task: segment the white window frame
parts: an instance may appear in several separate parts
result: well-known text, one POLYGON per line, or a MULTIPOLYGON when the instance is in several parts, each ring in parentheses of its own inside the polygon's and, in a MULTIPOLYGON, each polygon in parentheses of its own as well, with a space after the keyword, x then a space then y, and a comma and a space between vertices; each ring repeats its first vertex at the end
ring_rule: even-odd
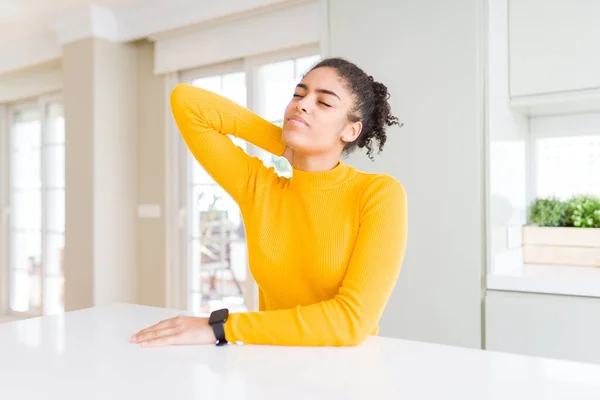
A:
POLYGON ((6 279, 7 275, 6 266, 8 265, 7 246, 8 239, 6 234, 8 225, 8 210, 7 208, 8 202, 6 198, 8 195, 8 186, 7 182, 8 176, 8 158, 9 152, 8 139, 9 133, 8 108, 5 104, 0 104, 0 315, 8 312, 8 293, 9 281, 6 279))
MULTIPOLYGON (((2 146, 0 147, 3 151, 2 158, 5 162, 0 166, 3 170, 2 203, 2 241, 1 246, 0 269, 2 286, 0 290, 2 294, 0 301, 1 313, 20 318, 29 318, 44 315, 45 311, 44 305, 45 301, 44 294, 45 278, 43 265, 40 274, 41 283, 40 288, 40 313, 22 312, 13 311, 10 307, 11 285, 10 253, 12 248, 10 230, 11 226, 10 199, 11 195, 10 170, 10 158, 11 154, 10 139, 13 123, 13 116, 14 112, 36 109, 40 111, 41 133, 41 166, 42 172, 46 164, 44 148, 44 141, 47 119, 47 106, 52 103, 63 103, 62 93, 53 93, 37 97, 37 99, 18 102, 4 106, 4 128, 0 130, 3 134, 2 146)), ((41 262, 44 263, 46 246, 46 197, 43 193, 46 189, 45 180, 42 173, 42 197, 41 206, 42 210, 41 243, 41 262)))
MULTIPOLYGON (((166 187, 173 192, 168 194, 167 210, 168 247, 168 258, 167 279, 168 285, 167 306, 173 308, 188 309, 188 270, 187 259, 182 260, 181 255, 187 254, 186 231, 188 211, 182 205, 183 196, 187 196, 187 185, 182 184, 187 181, 187 148, 181 145, 180 135, 176 126, 172 121, 171 110, 167 108, 168 118, 167 151, 169 170, 167 174, 169 181, 166 187)), ((255 87, 258 77, 258 69, 263 65, 322 53, 319 42, 294 48, 235 60, 215 65, 204 66, 171 74, 167 77, 166 92, 167 99, 174 87, 179 83, 188 83, 195 79, 234 72, 246 72, 246 84, 247 108, 258 113, 257 104, 261 104, 261 98, 255 87)), ((248 268, 245 291, 245 301, 249 311, 256 310, 258 306, 258 288, 248 268)), ((248 153, 262 158, 264 151, 249 144, 248 153)))

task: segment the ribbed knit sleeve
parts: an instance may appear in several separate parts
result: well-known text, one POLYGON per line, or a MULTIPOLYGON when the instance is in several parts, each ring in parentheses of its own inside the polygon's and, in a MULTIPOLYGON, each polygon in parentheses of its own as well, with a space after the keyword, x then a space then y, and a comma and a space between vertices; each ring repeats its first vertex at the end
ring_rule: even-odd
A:
POLYGON ((195 158, 217 183, 225 189, 238 203, 252 198, 258 185, 269 177, 269 172, 258 158, 250 156, 232 142, 228 134, 238 137, 280 157, 286 148, 281 139, 281 129, 234 102, 220 95, 186 84, 180 84, 173 91, 170 98, 172 111, 177 125, 185 142, 195 158))
POLYGON ((333 298, 310 305, 274 311, 264 311, 232 314, 225 325, 226 337, 231 342, 239 341, 248 344, 292 345, 305 346, 342 346, 359 344, 375 330, 397 280, 404 254, 407 238, 407 200, 403 186, 391 177, 379 174, 368 186, 363 193, 360 203, 360 213, 358 235, 354 244, 350 261, 345 276, 337 293, 333 298))

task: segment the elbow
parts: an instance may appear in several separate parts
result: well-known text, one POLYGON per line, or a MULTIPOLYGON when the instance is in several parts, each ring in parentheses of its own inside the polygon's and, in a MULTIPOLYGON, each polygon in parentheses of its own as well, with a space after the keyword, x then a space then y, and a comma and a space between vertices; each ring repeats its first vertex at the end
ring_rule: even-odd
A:
POLYGON ((368 314, 369 313, 358 311, 356 308, 348 307, 344 322, 340 321, 338 341, 340 346, 356 346, 360 345, 375 331, 377 324, 368 314))
POLYGON ((178 84, 172 91, 170 95, 170 103, 172 110, 178 107, 181 103, 182 98, 185 96, 186 86, 188 85, 184 84, 178 84))
POLYGON ((347 347, 353 347, 361 345, 371 334, 367 329, 361 327, 347 337, 343 339, 341 345, 347 347))

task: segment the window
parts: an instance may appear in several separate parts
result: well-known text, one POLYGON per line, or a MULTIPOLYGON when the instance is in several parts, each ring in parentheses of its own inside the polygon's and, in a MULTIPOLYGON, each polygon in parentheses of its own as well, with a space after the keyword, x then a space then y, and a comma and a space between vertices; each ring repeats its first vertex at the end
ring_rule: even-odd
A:
POLYGON ((536 188, 535 189, 536 197, 548 197, 553 196, 565 199, 574 195, 585 194, 600 196, 600 134, 593 135, 558 137, 538 137, 534 139, 535 155, 536 188))
MULTIPOLYGON (((244 290, 247 272, 246 254, 247 250, 239 207, 234 201, 205 171, 181 142, 187 155, 186 159, 185 209, 189 210, 185 235, 186 258, 188 262, 188 307, 192 312, 201 313, 225 306, 234 311, 244 311, 244 290)), ((246 107, 246 73, 237 71, 223 74, 191 79, 191 84, 220 94, 246 107)), ((248 147, 244 141, 230 136, 234 143, 247 151, 248 147)))
POLYGON ((30 315, 53 314, 64 310, 64 273, 63 268, 65 233, 65 135, 63 109, 58 99, 43 99, 36 103, 16 105, 10 108, 10 125, 8 139, 8 197, 9 221, 5 235, 8 241, 7 268, 9 287, 9 312, 15 314, 30 315))
MULTIPOLYGON (((179 167, 180 191, 179 211, 182 218, 179 259, 185 260, 186 270, 184 274, 186 295, 182 298, 190 312, 205 313, 224 306, 233 311, 243 311, 256 308, 256 297, 249 291, 255 291, 255 286, 247 266, 247 247, 241 214, 238 206, 228 194, 217 185, 192 156, 182 140, 178 139, 180 154, 185 154, 179 167)), ((320 59, 313 48, 283 53, 190 71, 182 73, 179 80, 220 94, 255 112, 273 123, 281 125, 284 109, 292 97, 295 86, 307 70, 320 59)), ((250 154, 258 157, 269 167, 273 166, 278 174, 291 177, 291 167, 283 157, 277 157, 240 139, 230 136, 234 143, 250 154)))
POLYGON ((528 222, 527 212, 532 201, 537 198, 557 197, 563 201, 580 194, 600 196, 600 113, 529 117, 524 124, 518 125, 520 130, 505 129, 503 140, 491 141, 489 158, 490 200, 490 229, 488 246, 490 254, 487 282, 490 289, 509 290, 600 297, 600 269, 582 265, 581 253, 594 251, 595 247, 573 241, 556 230, 552 240, 539 236, 532 245, 523 235, 524 227, 528 222), (525 256, 525 251, 535 252, 535 257, 525 256))

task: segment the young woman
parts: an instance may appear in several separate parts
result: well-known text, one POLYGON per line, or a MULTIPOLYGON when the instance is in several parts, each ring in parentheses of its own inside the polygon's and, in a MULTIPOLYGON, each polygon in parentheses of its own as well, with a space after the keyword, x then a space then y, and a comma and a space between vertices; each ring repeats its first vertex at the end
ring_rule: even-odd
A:
POLYGON ((399 123, 391 113, 387 88, 352 63, 339 58, 325 59, 311 69, 297 86, 293 97, 285 111, 283 129, 279 128, 233 102, 213 93, 187 85, 178 85, 171 95, 171 105, 176 122, 187 145, 199 163, 239 204, 245 225, 250 270, 259 288, 259 311, 230 314, 225 309, 213 312, 210 318, 182 316, 163 321, 134 335, 130 341, 147 347, 180 344, 223 344, 229 342, 251 344, 324 346, 356 345, 378 331, 378 323, 398 277, 407 239, 407 199, 402 185, 388 175, 362 173, 339 159, 357 148, 366 148, 370 159, 376 145, 381 152, 386 140, 386 127, 399 123), (279 177, 272 168, 267 169, 259 159, 248 155, 225 135, 232 134, 279 156, 286 156, 293 168, 292 179, 279 177))

